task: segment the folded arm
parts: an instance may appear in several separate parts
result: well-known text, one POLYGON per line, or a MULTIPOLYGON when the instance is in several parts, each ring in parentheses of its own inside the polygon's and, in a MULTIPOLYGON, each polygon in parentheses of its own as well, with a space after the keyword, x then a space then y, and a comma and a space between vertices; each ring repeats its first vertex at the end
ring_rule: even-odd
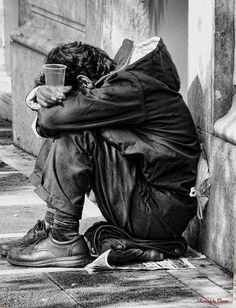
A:
POLYGON ((97 88, 90 90, 85 96, 81 93, 76 93, 68 99, 63 102, 63 105, 57 105, 50 108, 41 108, 37 110, 38 115, 37 130, 42 137, 52 137, 61 132, 100 127, 115 126, 132 126, 142 122, 145 116, 144 108, 143 91, 141 85, 132 73, 122 72, 111 76, 107 79, 101 88, 97 88))

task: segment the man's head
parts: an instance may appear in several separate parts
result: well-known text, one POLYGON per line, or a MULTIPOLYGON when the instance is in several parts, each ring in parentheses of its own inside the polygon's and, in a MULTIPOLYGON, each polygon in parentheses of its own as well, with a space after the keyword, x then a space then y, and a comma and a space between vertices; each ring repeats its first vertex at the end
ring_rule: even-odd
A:
MULTIPOLYGON (((77 76, 82 75, 86 76, 93 82, 97 81, 103 76, 115 69, 115 64, 111 58, 100 48, 94 47, 88 44, 84 44, 76 41, 76 42, 64 44, 61 44, 49 51, 45 62, 49 64, 56 63, 63 64, 67 66, 65 79, 65 85, 71 85, 73 89, 79 89, 81 85, 80 84, 77 79, 77 76)), ((45 84, 44 74, 35 80, 36 85, 45 84)))

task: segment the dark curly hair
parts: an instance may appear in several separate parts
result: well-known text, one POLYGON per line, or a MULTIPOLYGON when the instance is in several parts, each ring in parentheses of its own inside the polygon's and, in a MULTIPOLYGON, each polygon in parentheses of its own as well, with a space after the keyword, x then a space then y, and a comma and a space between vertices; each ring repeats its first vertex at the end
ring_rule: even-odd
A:
MULTIPOLYGON (((115 69, 115 62, 108 56, 106 52, 99 48, 90 45, 75 41, 75 42, 65 44, 61 44, 49 51, 45 61, 46 64, 52 64, 54 63, 63 64, 67 66, 65 78, 65 85, 71 85, 74 90, 78 90, 81 86, 78 81, 77 78, 78 75, 84 75, 88 77, 92 81, 96 81, 102 77, 115 69)), ((45 77, 43 72, 42 74, 35 78, 35 84, 36 86, 45 84, 45 77)))

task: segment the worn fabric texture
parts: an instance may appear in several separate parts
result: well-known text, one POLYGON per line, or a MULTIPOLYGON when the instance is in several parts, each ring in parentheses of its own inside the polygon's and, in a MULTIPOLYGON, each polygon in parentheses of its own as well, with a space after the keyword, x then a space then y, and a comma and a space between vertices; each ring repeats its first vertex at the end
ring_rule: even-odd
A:
MULTIPOLYGON (((42 108, 38 110, 37 130, 43 137, 54 138, 50 142, 50 146, 44 145, 46 149, 50 148, 41 172, 36 170, 32 176, 37 186, 36 192, 54 207, 80 217, 84 200, 84 195, 90 188, 94 190, 97 202, 102 213, 109 223, 124 229, 128 233, 139 238, 156 239, 162 239, 180 236, 187 226, 189 221, 196 213, 197 203, 196 199, 189 196, 190 191, 196 181, 197 164, 200 152, 199 144, 194 124, 190 113, 179 92, 180 82, 176 68, 162 40, 160 40, 155 50, 123 69, 110 75, 98 82, 96 88, 89 90, 87 94, 74 93, 64 102, 64 106, 56 106, 50 109, 42 108)), ((39 161, 41 154, 48 151, 42 149, 39 155, 39 161)))
POLYGON ((125 157, 114 147, 101 137, 99 131, 86 130, 79 133, 62 134, 53 140, 47 140, 43 146, 37 160, 35 170, 30 177, 31 182, 36 186, 35 192, 52 207, 74 216, 79 220, 82 215, 85 194, 91 189, 94 191, 97 203, 103 215, 108 222, 125 230, 130 234, 139 238, 162 239, 170 239, 173 237, 171 232, 166 228, 155 209, 151 210, 140 196, 142 194, 139 177, 142 176, 137 170, 135 161, 125 157), (155 212, 157 217, 153 216, 155 212))
POLYGON ((145 251, 150 250, 155 250, 162 253, 166 257, 178 257, 183 255, 187 248, 186 240, 182 236, 178 239, 166 240, 141 240, 141 239, 132 237, 123 230, 115 226, 109 224, 105 222, 101 222, 95 224, 87 230, 84 236, 90 250, 92 254, 97 256, 111 248, 113 256, 119 263, 125 263, 128 261, 136 259, 140 259, 144 257, 145 251))

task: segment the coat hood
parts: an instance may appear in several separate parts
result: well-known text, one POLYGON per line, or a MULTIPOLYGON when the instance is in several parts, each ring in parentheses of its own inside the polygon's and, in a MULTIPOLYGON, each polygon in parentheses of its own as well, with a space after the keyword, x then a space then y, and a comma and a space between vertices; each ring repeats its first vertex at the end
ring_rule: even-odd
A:
POLYGON ((136 60, 125 68, 128 70, 134 70, 139 71, 147 75, 160 81, 166 85, 171 89, 175 91, 179 91, 180 87, 180 80, 178 72, 169 52, 168 51, 161 38, 158 38, 155 37, 144 42, 135 48, 135 44, 134 46, 133 53, 130 59, 136 60), (147 53, 146 55, 142 56, 142 51, 147 51, 150 49, 147 47, 153 47, 155 42, 158 39, 158 42, 153 50, 147 53))
POLYGON ((175 91, 179 91, 180 87, 180 79, 178 74, 177 69, 163 41, 160 37, 153 37, 148 39, 141 42, 135 43, 128 39, 124 40, 114 59, 117 64, 117 68, 116 72, 124 69, 128 71, 133 70, 139 71, 145 74, 162 82, 171 89, 175 91))

